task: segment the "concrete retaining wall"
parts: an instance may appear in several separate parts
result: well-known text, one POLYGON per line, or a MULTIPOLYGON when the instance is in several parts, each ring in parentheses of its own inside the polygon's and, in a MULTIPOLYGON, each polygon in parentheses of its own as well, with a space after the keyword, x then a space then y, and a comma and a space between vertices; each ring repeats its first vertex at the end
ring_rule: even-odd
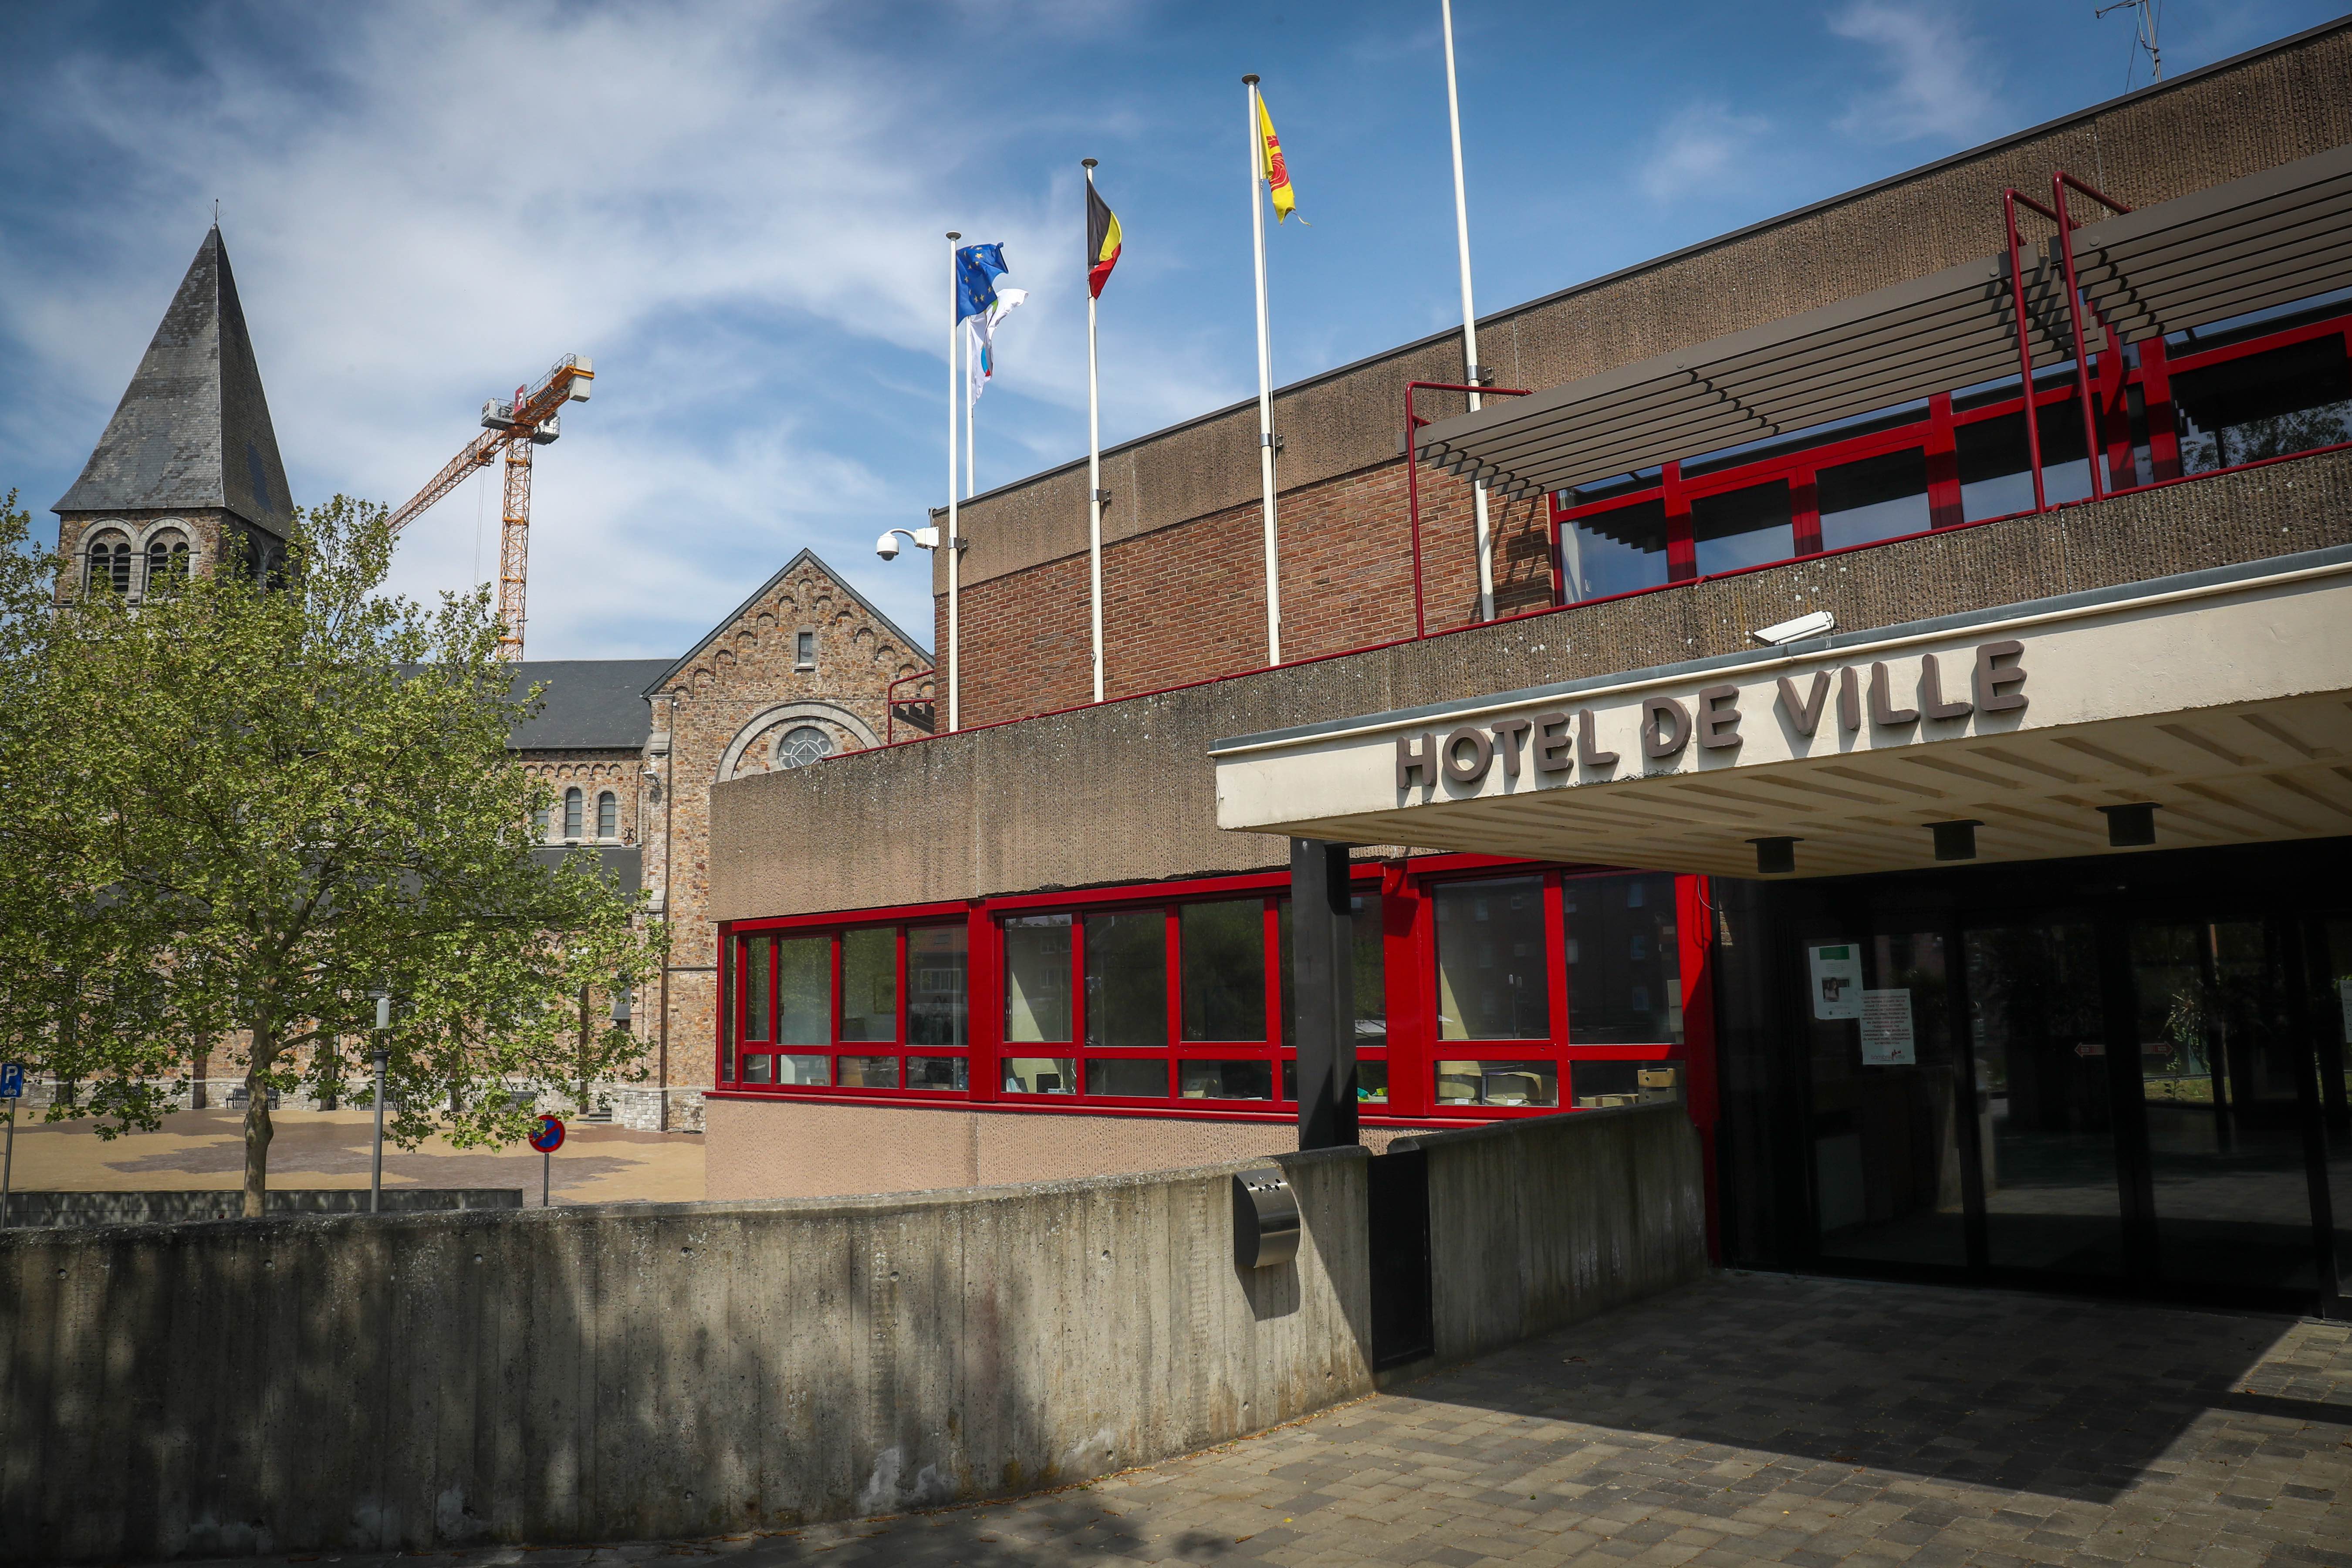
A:
POLYGON ((1697 1133, 1679 1104, 1603 1110, 1423 1136, 1414 1142, 1427 1152, 1435 1354, 1441 1362, 1473 1356, 1700 1278, 1707 1268, 1703 1163, 1697 1133))
MULTIPOLYGON (((339 1216, 0 1235, 0 1559, 47 1563, 310 1551, 444 1551, 476 1544, 706 1536, 1029 1491, 1221 1442, 1369 1393, 1372 1387, 1366 1151, 1277 1155, 1300 1197, 1305 1236, 1296 1264, 1244 1273, 1233 1263, 1232 1165, 910 1196, 339 1216)), ((1675 1284, 1703 1266, 1695 1135, 1675 1107, 1575 1114, 1428 1137, 1439 1354, 1462 1355, 1675 1284)))
MULTIPOLYGON (((154 1190, 151 1191, 17 1192, 11 1194, 4 1218, 7 1226, 38 1228, 163 1224, 241 1219, 244 1194, 235 1190, 154 1190)), ((464 1189, 387 1187, 382 1194, 384 1213, 408 1213, 520 1208, 522 1189, 464 1189)), ((363 1189, 272 1189, 266 1196, 269 1214, 360 1214, 368 1212, 370 1193, 363 1189)))

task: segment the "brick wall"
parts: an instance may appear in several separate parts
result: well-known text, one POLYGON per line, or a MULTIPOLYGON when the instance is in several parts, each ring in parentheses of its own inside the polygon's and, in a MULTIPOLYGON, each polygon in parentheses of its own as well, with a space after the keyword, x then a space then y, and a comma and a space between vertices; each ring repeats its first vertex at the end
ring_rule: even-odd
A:
MULTIPOLYGON (((1106 695, 1116 697, 1263 668, 1267 654, 1261 509, 1254 500, 1104 548, 1106 695)), ((1288 491, 1277 503, 1285 662, 1408 638, 1414 634, 1412 559, 1404 465, 1398 460, 1288 491)), ((1091 700, 1088 558, 1079 554, 989 580, 961 593, 962 721, 968 727, 1085 703, 1091 700)), ((1425 465, 1421 477, 1424 623, 1433 632, 1477 620, 1475 523, 1469 485, 1425 465)), ((1496 614, 1505 616, 1549 606, 1552 594, 1545 502, 1491 499, 1496 614)))

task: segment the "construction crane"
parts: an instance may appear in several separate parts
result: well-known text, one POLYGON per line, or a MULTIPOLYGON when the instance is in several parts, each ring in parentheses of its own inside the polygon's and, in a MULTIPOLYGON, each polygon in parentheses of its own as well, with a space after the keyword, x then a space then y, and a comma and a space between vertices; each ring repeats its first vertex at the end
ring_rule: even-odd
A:
POLYGON ((592 361, 585 355, 566 355, 534 384, 518 388, 511 401, 490 400, 483 405, 480 421, 484 429, 423 489, 393 514, 389 522, 395 532, 442 499, 470 475, 487 467, 504 451, 505 477, 500 540, 498 606, 501 627, 498 655, 503 661, 519 662, 523 655, 531 448, 554 442, 560 436, 558 415, 564 403, 588 401, 593 378, 592 361))

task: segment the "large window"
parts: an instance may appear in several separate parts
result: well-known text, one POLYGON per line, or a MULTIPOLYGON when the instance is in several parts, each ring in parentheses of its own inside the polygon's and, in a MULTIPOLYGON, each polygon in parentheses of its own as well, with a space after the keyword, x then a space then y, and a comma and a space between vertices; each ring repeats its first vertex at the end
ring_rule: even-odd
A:
POLYGON ((1676 879, 1669 874, 1540 872, 1444 882, 1432 887, 1436 1034, 1430 1070, 1432 1103, 1437 1110, 1538 1110, 1570 1105, 1594 1109, 1680 1095, 1685 1041, 1676 879))
MULTIPOLYGON (((1293 1113, 1299 1092, 1294 909, 1285 876, 1265 874, 1201 884, 1171 883, 921 910, 730 933, 725 971, 732 1000, 720 1030, 719 1081, 765 1091, 971 1099, 1017 1108, 1277 1117, 1293 1113)), ((1685 884, 1672 874, 1582 871, 1442 857, 1355 878, 1349 915, 1357 1101, 1373 1115, 1489 1118, 1679 1098, 1685 1087, 1685 997, 1704 976, 1690 968, 1685 884)))
MULTIPOLYGON (((2037 504, 2024 389, 2014 374, 2000 381, 1724 451, 1696 455, 1552 495, 1558 603, 1568 605, 2030 511, 2037 504)), ((2036 371, 2030 402, 2039 440, 2042 503, 2055 506, 2090 499, 2096 489, 2108 493, 2352 443, 2352 317, 2337 295, 2125 347, 2095 343, 2088 375, 2093 405, 2087 431, 2075 368, 2070 362, 2036 371)))
POLYGON ((832 931, 762 933, 735 938, 730 978, 733 992, 733 1051, 741 1085, 858 1089, 965 1090, 969 1085, 969 1017, 965 928, 961 924, 863 925, 832 931))

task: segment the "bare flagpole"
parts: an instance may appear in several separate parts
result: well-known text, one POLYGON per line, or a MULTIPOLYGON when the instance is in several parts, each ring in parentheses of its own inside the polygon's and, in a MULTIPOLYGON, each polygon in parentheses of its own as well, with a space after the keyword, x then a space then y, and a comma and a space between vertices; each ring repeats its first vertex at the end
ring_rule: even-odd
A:
POLYGON ((947 528, 940 546, 947 555, 948 606, 947 659, 948 731, 960 729, 959 609, 958 598, 959 531, 957 495, 957 397, 961 390, 957 353, 960 327, 957 321, 956 242, 961 237, 958 231, 946 232, 950 250, 948 277, 950 309, 947 367, 949 396, 947 407, 947 468, 948 489, 947 528))
MULTIPOLYGON (((1450 0, 1441 0, 1462 305, 1465 381, 1473 386, 1483 384, 1484 376, 1478 362, 1456 77, 1450 0)), ((1491 620, 1495 614, 1493 552, 1486 487, 1483 481, 1475 483, 1474 492, 1480 619, 1491 620)), ((1468 409, 1474 413, 1482 407, 1481 395, 1474 390, 1468 394, 1468 409)))
MULTIPOLYGON (((1101 487, 1097 336, 1097 301, 1090 283, 1087 313, 1089 453, 1090 577, 1093 700, 1098 703, 1106 700, 1102 603, 1102 504, 1104 492, 1101 487)), ((1087 157, 1082 163, 1090 196, 1097 161, 1087 157)), ((1090 255, 1087 258, 1089 269, 1097 258, 1090 255)))
POLYGON ((1263 524, 1267 615, 1268 666, 1282 663, 1276 521, 1276 450, 1271 411, 1271 370, 1265 245, 1260 185, 1264 152, 1256 74, 1244 75, 1250 149, 1249 195, 1252 222, 1255 289, 1263 524))

